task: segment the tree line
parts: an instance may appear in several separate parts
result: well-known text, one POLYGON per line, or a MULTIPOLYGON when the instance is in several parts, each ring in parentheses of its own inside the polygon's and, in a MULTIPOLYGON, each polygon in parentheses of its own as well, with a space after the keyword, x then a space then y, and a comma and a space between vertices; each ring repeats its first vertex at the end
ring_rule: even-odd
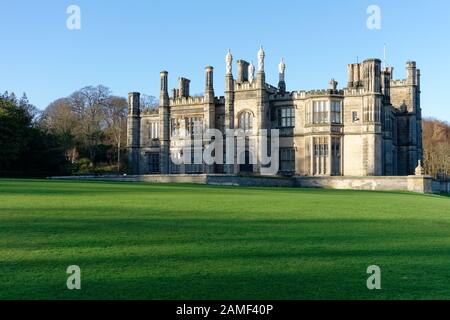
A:
MULTIPOLYGON (((45 110, 41 111, 31 104, 25 94, 19 99, 15 94, 6 92, 0 95, 0 176, 42 176, 71 174, 106 173, 126 173, 126 152, 127 98, 113 95, 110 89, 102 85, 97 86, 88 86, 76 91, 69 96, 55 100, 45 110)), ((426 173, 435 177, 450 176, 450 124, 436 119, 423 119, 423 128, 424 165, 426 173)), ((155 97, 148 95, 141 95, 141 105, 144 111, 157 108, 158 102, 155 97)))
MULTIPOLYGON (((7 92, 0 96, 0 175, 23 176, 42 176, 68 174, 107 173, 117 173, 126 172, 126 138, 127 98, 113 95, 109 87, 99 86, 88 86, 76 91, 69 96, 55 100, 45 110, 41 111, 28 102, 25 94, 21 99, 17 99, 15 95, 7 92)), ((156 107, 158 101, 152 96, 142 94, 141 103, 144 109, 151 109, 156 107)))
POLYGON ((434 119, 425 119, 423 122, 423 150, 424 166, 426 174, 428 174, 438 178, 450 177, 450 124, 446 122, 434 119))

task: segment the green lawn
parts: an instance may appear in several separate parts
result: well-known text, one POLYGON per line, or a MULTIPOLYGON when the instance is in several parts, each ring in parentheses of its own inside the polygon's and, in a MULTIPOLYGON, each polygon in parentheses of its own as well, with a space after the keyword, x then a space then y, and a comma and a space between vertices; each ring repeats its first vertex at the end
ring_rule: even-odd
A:
POLYGON ((0 299, 265 299, 450 299, 450 198, 400 193, 298 189, 271 189, 118 183, 0 180, 0 299), (79 264, 82 271, 82 291, 69 291, 66 287, 66 267, 79 264), (366 288, 367 267, 375 264, 382 268, 382 290, 370 291, 366 288))

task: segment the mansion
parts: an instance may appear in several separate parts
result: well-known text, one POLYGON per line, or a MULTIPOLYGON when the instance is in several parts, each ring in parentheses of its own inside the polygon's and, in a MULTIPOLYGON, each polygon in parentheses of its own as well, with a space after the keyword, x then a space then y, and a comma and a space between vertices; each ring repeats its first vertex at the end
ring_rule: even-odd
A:
POLYGON ((181 152, 176 131, 181 129, 193 136, 193 123, 200 123, 204 129, 213 128, 223 132, 227 129, 243 129, 257 133, 264 129, 279 129, 279 166, 278 175, 289 176, 405 176, 414 174, 418 161, 422 159, 422 132, 420 98, 420 70, 416 68, 416 62, 406 62, 406 80, 393 80, 393 67, 383 67, 380 59, 370 59, 347 66, 348 80, 345 88, 339 90, 337 81, 331 79, 327 89, 310 91, 290 91, 286 90, 285 75, 286 66, 283 59, 278 67, 279 79, 277 86, 266 83, 264 60, 266 56, 262 47, 258 53, 258 63, 256 67, 244 60, 237 60, 236 76, 233 75, 233 57, 229 50, 226 56, 225 96, 215 96, 213 76, 215 70, 209 65, 205 70, 205 91, 203 96, 190 96, 190 79, 178 78, 178 87, 169 91, 167 71, 160 73, 160 97, 159 108, 149 111, 141 111, 139 93, 130 93, 127 136, 128 142, 128 173, 135 175, 158 174, 239 174, 244 173, 257 175, 261 174, 261 164, 249 162, 251 155, 246 150, 244 163, 226 164, 174 164, 170 155, 181 152))

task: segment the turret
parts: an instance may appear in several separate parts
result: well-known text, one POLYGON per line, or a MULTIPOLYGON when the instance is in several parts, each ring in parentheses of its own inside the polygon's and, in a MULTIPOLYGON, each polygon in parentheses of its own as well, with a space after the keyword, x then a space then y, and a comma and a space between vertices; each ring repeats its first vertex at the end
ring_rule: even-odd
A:
MULTIPOLYGON (((233 57, 229 49, 225 58, 226 64, 225 91, 225 113, 224 126, 225 130, 230 129, 234 129, 234 81, 232 71, 232 65, 233 57)), ((234 174, 234 165, 229 163, 224 166, 224 172, 228 174, 234 174)))
POLYGON ((128 94, 128 110, 129 110, 127 122, 127 136, 128 158, 128 173, 134 175, 138 175, 140 172, 139 164, 140 160, 140 156, 139 152, 140 148, 140 127, 141 123, 140 110, 140 93, 133 92, 128 94))
POLYGON ((243 60, 237 60, 238 72, 237 81, 238 83, 242 83, 248 81, 248 74, 249 64, 247 61, 243 60))
POLYGON ((166 71, 162 71, 160 74, 160 106, 168 105, 169 104, 168 85, 168 72, 166 71))
POLYGON ((205 128, 215 128, 215 106, 214 99, 213 76, 213 72, 214 68, 210 66, 205 68, 205 101, 204 118, 204 122, 205 128))
POLYGON ((160 135, 160 143, 161 147, 160 168, 162 174, 170 174, 169 164, 170 154, 169 156, 170 148, 170 102, 168 92, 168 72, 163 70, 160 74, 161 83, 160 94, 159 119, 160 135))
MULTIPOLYGON (((266 89, 265 74, 264 65, 265 53, 262 46, 261 46, 257 54, 258 58, 258 71, 256 89, 256 111, 254 124, 253 126, 254 132, 256 135, 256 157, 257 163, 254 169, 259 172, 261 168, 262 150, 262 146, 261 148, 263 142, 261 138, 262 134, 261 130, 268 128, 269 118, 268 120, 269 101, 268 94, 266 89)), ((283 75, 285 70, 282 70, 283 75)))
POLYGON ((181 77, 178 79, 179 83, 179 96, 182 97, 189 97, 190 95, 190 80, 182 77, 181 77))
POLYGON ((349 64, 347 68, 347 72, 348 76, 347 85, 348 88, 353 88, 354 86, 354 64, 349 64))
POLYGON ((232 71, 232 65, 233 57, 229 49, 228 50, 225 60, 226 62, 226 67, 225 90, 225 129, 234 129, 234 81, 232 71))
POLYGON ((406 64, 407 76, 407 83, 410 85, 417 85, 417 75, 416 62, 412 61, 408 61, 406 64))
POLYGON ((362 69, 362 76, 363 74, 362 80, 364 85, 364 89, 368 92, 375 93, 381 93, 381 60, 377 59, 368 59, 363 62, 362 69))
POLYGON ((213 74, 214 68, 211 66, 207 66, 205 69, 205 94, 211 94, 214 96, 213 78, 213 74))

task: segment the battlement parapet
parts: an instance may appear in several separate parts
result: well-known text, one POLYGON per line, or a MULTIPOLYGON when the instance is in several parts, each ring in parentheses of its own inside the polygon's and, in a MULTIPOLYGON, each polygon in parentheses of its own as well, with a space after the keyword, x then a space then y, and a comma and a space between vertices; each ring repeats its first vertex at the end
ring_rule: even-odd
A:
POLYGON ((175 106, 190 105, 194 105, 203 104, 206 102, 204 96, 198 96, 192 97, 194 96, 190 96, 188 97, 179 97, 170 99, 170 106, 175 106))
POLYGON ((323 89, 319 90, 315 90, 305 91, 304 90, 293 92, 293 95, 294 99, 303 99, 317 97, 321 97, 337 95, 344 95, 344 90, 338 90, 323 89))
POLYGON ((146 117, 152 116, 159 115, 159 107, 154 107, 156 108, 146 108, 141 111, 141 116, 148 116, 146 117))
POLYGON ((278 92, 278 93, 273 94, 269 95, 269 100, 273 101, 276 100, 291 100, 294 98, 295 94, 295 92, 287 92, 283 94, 278 92))
POLYGON ((400 86, 404 86, 408 84, 407 80, 405 79, 401 79, 403 80, 391 80, 390 85, 391 87, 400 86))
POLYGON ((257 87, 256 81, 251 83, 247 81, 244 82, 235 82, 234 85, 234 90, 237 91, 251 90, 255 90, 257 87))
POLYGON ((225 104, 225 97, 223 96, 219 96, 221 97, 215 97, 214 102, 217 104, 225 104))
POLYGON ((366 90, 363 88, 347 88, 345 89, 344 90, 344 95, 349 96, 355 96, 362 95, 366 93, 366 90))

